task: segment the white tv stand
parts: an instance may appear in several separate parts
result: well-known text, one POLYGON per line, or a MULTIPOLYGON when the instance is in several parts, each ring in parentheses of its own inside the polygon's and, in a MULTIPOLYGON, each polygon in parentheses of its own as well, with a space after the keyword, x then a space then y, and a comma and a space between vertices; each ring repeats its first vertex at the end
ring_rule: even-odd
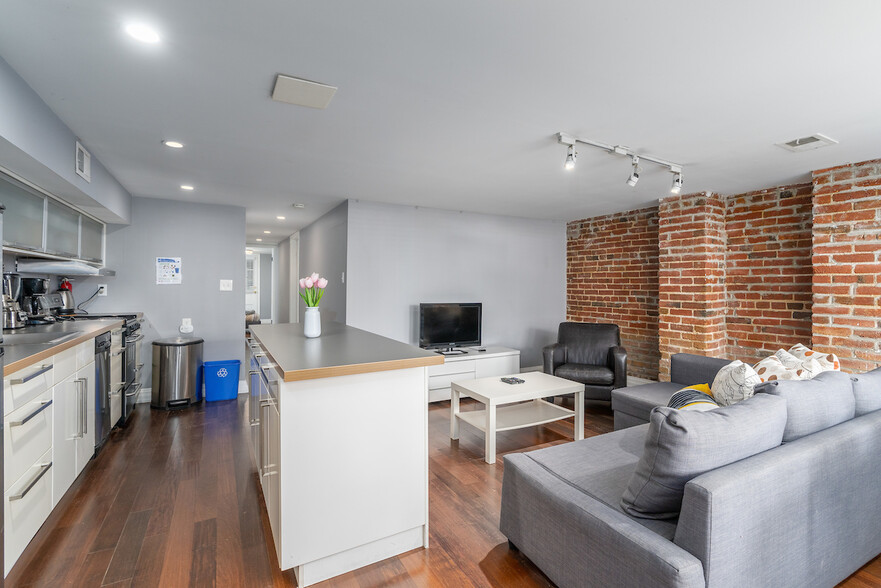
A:
POLYGON ((451 399, 451 382, 456 381, 474 379, 495 376, 502 376, 520 373, 520 350, 497 346, 485 346, 486 352, 478 352, 475 347, 463 348, 468 353, 459 355, 446 355, 444 364, 427 367, 428 375, 429 403, 451 399))

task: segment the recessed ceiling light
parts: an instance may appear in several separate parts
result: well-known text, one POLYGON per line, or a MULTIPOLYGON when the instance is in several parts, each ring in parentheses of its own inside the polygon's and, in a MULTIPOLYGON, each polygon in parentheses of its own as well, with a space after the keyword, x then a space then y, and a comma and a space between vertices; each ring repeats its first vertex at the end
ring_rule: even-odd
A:
POLYGON ((155 44, 160 42, 160 38, 158 32, 148 25, 141 23, 131 23, 125 26, 125 32, 135 39, 144 43, 155 44))
POLYGON ((284 220, 287 218, 284 216, 277 216, 276 218, 279 220, 284 220))
POLYGON ((261 238, 257 238, 256 241, 258 242, 262 242, 263 239, 261 238))
POLYGON ((264 230, 263 233, 266 234, 271 234, 271 231, 267 230, 264 230))
POLYGON ((181 189, 186 191, 190 191, 194 190, 194 187, 191 185, 181 185, 180 187, 181 189))
POLYGON ((301 203, 295 203, 292 205, 294 208, 301 209, 305 208, 305 204, 301 203))
POLYGON ((177 141, 171 140, 164 140, 163 143, 166 146, 172 148, 179 149, 183 147, 183 144, 177 141))

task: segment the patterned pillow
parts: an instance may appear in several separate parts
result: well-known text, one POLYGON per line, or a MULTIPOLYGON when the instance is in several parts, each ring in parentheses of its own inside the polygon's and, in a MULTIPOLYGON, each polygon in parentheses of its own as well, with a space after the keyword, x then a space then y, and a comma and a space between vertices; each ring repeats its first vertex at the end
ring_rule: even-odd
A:
POLYGON ((676 392, 671 398, 667 406, 676 409, 685 411, 689 410, 696 411, 703 411, 712 410, 719 407, 712 395, 709 384, 700 384, 684 388, 676 392))
POLYGON ((779 349, 774 355, 779 359, 786 368, 795 372, 797 380, 809 380, 820 373, 825 371, 816 359, 810 358, 801 359, 783 349, 779 349))
POLYGON ((761 383, 761 379, 752 367, 739 360, 735 360, 719 370, 711 386, 715 400, 721 406, 728 406, 753 396, 753 389, 755 385, 761 383))
POLYGON ((783 363, 780 358, 775 355, 771 355, 756 363, 753 367, 762 382, 781 380, 790 380, 801 379, 797 374, 795 370, 788 369, 783 363))
POLYGON ((822 371, 840 371, 840 362, 838 357, 834 354, 824 354, 816 352, 801 344, 797 344, 790 348, 788 352, 794 356, 803 360, 812 359, 817 361, 823 369, 822 371))

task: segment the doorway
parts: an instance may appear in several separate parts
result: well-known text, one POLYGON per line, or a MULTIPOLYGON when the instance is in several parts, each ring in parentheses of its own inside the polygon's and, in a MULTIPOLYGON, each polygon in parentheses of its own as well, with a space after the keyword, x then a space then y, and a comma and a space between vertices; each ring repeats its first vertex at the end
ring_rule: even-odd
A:
POLYGON ((245 252, 246 256, 245 273, 245 308, 246 316, 253 314, 257 315, 249 321, 265 324, 276 322, 277 306, 276 293, 276 254, 275 247, 264 247, 248 246, 245 252))

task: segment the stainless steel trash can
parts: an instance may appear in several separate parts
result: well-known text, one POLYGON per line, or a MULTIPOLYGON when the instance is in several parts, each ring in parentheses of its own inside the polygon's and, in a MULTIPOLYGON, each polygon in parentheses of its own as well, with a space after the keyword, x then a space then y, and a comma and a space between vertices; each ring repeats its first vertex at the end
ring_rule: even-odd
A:
POLYGON ((202 391, 203 339, 194 337, 173 337, 154 341, 152 357, 152 384, 151 407, 163 409, 182 408, 202 401, 202 391))

